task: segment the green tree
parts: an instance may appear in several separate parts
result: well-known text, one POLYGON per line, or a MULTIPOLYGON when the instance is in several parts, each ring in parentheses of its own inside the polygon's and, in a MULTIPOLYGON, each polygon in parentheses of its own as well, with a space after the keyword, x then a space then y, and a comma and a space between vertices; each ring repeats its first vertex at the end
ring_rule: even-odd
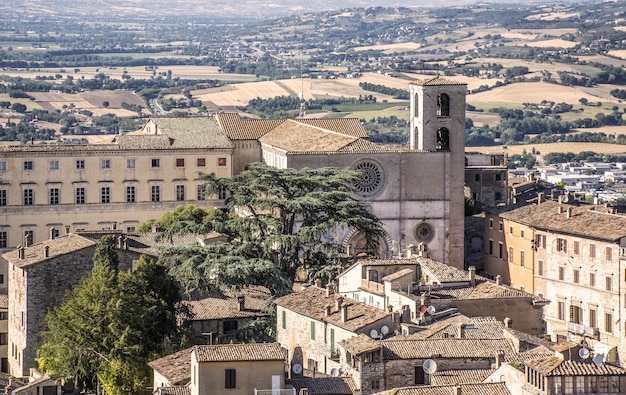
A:
POLYGON ((352 187, 359 179, 360 173, 352 170, 335 168, 303 169, 277 169, 255 162, 245 171, 231 178, 218 178, 213 174, 201 174, 210 194, 224 189, 229 193, 228 207, 231 212, 240 215, 232 215, 222 222, 205 223, 194 226, 188 225, 185 231, 200 232, 215 230, 228 235, 228 241, 204 246, 197 245, 172 250, 171 258, 173 270, 189 291, 200 288, 209 290, 239 288, 250 285, 264 285, 275 295, 290 293, 298 268, 308 269, 309 278, 330 277, 340 265, 340 242, 333 237, 335 230, 351 227, 357 230, 367 239, 372 251, 377 251, 378 241, 384 234, 380 221, 368 211, 368 203, 353 198, 352 187))
POLYGON ((150 232, 153 225, 162 231, 166 231, 170 230, 174 227, 179 228, 187 226, 189 224, 195 224, 210 223, 214 221, 222 222, 225 218, 224 213, 220 210, 212 207, 206 208, 202 208, 195 204, 178 205, 173 211, 166 212, 160 219, 143 223, 137 228, 137 232, 143 233, 150 232))
POLYGON ((106 393, 112 395, 139 394, 150 382, 150 373, 146 365, 148 361, 176 350, 184 345, 186 337, 186 328, 176 325, 179 317, 188 318, 188 312, 183 307, 177 284, 164 265, 142 256, 135 272, 117 272, 118 259, 114 249, 114 237, 105 235, 99 243, 93 258, 94 266, 92 273, 67 294, 63 304, 50 310, 46 317, 47 330, 41 334, 43 341, 42 346, 37 350, 39 367, 44 372, 54 374, 60 378, 73 380, 79 387, 94 389, 99 381, 106 393))

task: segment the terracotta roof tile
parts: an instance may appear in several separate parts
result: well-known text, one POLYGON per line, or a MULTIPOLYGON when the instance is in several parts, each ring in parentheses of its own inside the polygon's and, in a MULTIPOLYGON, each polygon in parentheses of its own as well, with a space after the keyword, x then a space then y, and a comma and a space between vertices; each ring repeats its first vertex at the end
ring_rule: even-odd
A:
POLYGON ((491 375, 496 369, 458 369, 456 370, 439 370, 431 375, 431 385, 436 386, 461 384, 476 383, 481 383, 491 375))
POLYGON ((196 359, 200 362, 214 362, 237 361, 276 361, 285 360, 286 357, 279 343, 250 343, 248 344, 235 344, 213 345, 202 345, 194 346, 192 352, 196 352, 196 359))
POLYGON ((271 130, 286 120, 282 119, 242 119, 238 113, 220 113, 215 116, 222 129, 231 140, 257 140, 271 130))
POLYGON ((200 300, 196 300, 187 302, 191 309, 194 315, 193 321, 232 318, 257 317, 265 316, 269 315, 262 309, 271 296, 270 292, 266 288, 260 287, 254 287, 241 290, 240 292, 229 292, 217 294, 213 294, 200 300), (239 310, 238 296, 244 296, 244 310, 239 310))
POLYGON ((156 393, 158 395, 190 395, 191 393, 191 389, 189 385, 184 385, 180 386, 160 387, 156 393))
POLYGON ((309 119, 296 119, 297 122, 336 132, 339 133, 354 137, 363 138, 367 138, 367 134, 361 122, 358 118, 327 118, 315 119, 311 118, 309 119))
POLYGON ((571 361, 563 359, 553 355, 554 356, 525 361, 526 365, 547 376, 592 376, 615 375, 626 375, 626 370, 606 363, 598 366, 591 361, 587 362, 571 361))
POLYGON ((169 117, 151 118, 152 122, 157 125, 157 135, 151 134, 148 130, 149 121, 140 131, 118 136, 116 139, 122 149, 147 149, 180 148, 194 148, 233 149, 232 143, 226 134, 222 130, 215 117, 197 116, 193 117, 169 117), (166 143, 169 139, 169 145, 166 143))
POLYGON ((163 357, 150 362, 148 364, 152 369, 168 380, 171 385, 180 385, 188 383, 190 381, 191 369, 191 352, 192 348, 188 348, 163 357))
POLYGON ((320 321, 329 323, 353 332, 356 332, 367 326, 375 323, 389 317, 391 314, 382 310, 348 298, 345 298, 335 293, 327 296, 325 289, 312 286, 301 291, 290 294, 277 299, 275 303, 280 306, 300 314, 320 321), (341 314, 335 307, 337 299, 342 299, 342 305, 347 306, 348 320, 342 323, 341 314), (326 306, 331 306, 331 311, 330 315, 326 316, 326 306))
POLYGON ((378 349, 382 346, 380 342, 364 334, 359 334, 359 335, 340 341, 338 344, 353 355, 359 355, 365 352, 373 351, 378 349))
POLYGON ((259 139, 262 144, 269 145, 291 153, 337 151, 356 140, 357 138, 335 132, 322 129, 314 126, 308 125, 291 120, 287 120, 259 139))
POLYGON ((417 260, 421 267, 427 271, 431 278, 430 283, 433 279, 440 283, 453 282, 470 282, 469 272, 465 271, 425 257, 418 257, 417 260))
POLYGON ((459 85, 468 85, 462 82, 440 77, 441 76, 438 76, 428 79, 414 81, 409 84, 415 85, 424 86, 436 86, 459 85))
POLYGON ((511 360, 516 353, 510 340, 506 339, 472 339, 462 338, 407 340, 396 340, 392 339, 382 341, 384 358, 388 360, 405 359, 450 358, 495 358, 495 354, 497 350, 503 350, 506 360, 511 360))
POLYGON ((4 291, 0 292, 0 310, 3 310, 8 309, 8 295, 6 292, 6 290, 2 290, 4 291))
POLYGON ((310 395, 352 395, 358 388, 351 377, 322 377, 318 378, 301 378, 288 380, 287 384, 291 385, 296 389, 296 393, 300 393, 301 388, 308 388, 310 395))
MULTIPOLYGON (((454 394, 455 386, 420 386, 418 387, 409 387, 397 388, 389 391, 378 393, 380 395, 450 395, 454 394)), ((465 384, 460 385, 462 389, 461 393, 464 395, 511 395, 511 393, 503 382, 498 382, 494 383, 487 383, 465 384)))
POLYGON ((33 264, 57 257, 87 248, 96 245, 95 241, 76 234, 68 234, 56 238, 52 240, 46 240, 40 243, 35 244, 24 249, 24 259, 19 259, 17 249, 8 252, 2 255, 4 259, 12 263, 18 267, 27 267, 33 264), (45 248, 48 247, 48 257, 45 257, 45 248))

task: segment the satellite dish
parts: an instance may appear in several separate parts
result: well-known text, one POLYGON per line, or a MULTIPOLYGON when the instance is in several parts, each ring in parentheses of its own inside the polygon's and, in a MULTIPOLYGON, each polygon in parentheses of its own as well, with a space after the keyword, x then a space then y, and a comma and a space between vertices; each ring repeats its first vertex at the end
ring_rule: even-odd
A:
POLYGON ((382 335, 387 335, 389 332, 389 327, 385 325, 380 328, 380 333, 384 334, 382 335))
POLYGON ((596 366, 601 366, 604 362, 604 355, 599 353, 595 355, 592 360, 594 364, 598 365, 596 366))
POLYGON ((369 333, 370 337, 373 338, 377 338, 378 336, 378 331, 376 329, 372 329, 369 333))
POLYGON ((587 359, 590 355, 590 353, 588 349, 583 347, 583 348, 580 349, 578 353, 580 358, 585 359, 587 359))
POLYGON ((568 194, 564 194, 563 196, 562 194, 561 201, 564 203, 568 203, 569 199, 569 195, 568 194))
POLYGON ((338 372, 340 376, 343 376, 345 372, 345 369, 343 368, 339 368, 338 372))
POLYGON ((331 369, 330 373, 332 377, 337 377, 339 376, 339 372, 337 368, 332 368, 334 369, 331 369))
POLYGON ((294 364, 292 368, 293 373, 296 374, 301 374, 303 369, 302 370, 302 365, 298 364, 294 364))
POLYGON ((428 374, 434 374, 437 370, 437 364, 434 360, 430 359, 428 359, 424 361, 423 366, 424 372, 428 374))
POLYGON ((428 305, 427 312, 431 315, 435 314, 436 310, 436 308, 432 305, 430 305, 429 307, 428 305))

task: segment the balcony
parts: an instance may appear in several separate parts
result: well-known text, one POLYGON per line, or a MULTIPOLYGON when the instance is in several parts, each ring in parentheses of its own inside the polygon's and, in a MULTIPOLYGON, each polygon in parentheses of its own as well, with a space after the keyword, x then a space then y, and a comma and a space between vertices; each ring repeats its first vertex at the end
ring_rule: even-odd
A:
POLYGON ((575 334, 581 336, 597 339, 599 339, 599 329, 594 327, 588 327, 580 324, 569 322, 567 324, 567 331, 572 334, 575 334))

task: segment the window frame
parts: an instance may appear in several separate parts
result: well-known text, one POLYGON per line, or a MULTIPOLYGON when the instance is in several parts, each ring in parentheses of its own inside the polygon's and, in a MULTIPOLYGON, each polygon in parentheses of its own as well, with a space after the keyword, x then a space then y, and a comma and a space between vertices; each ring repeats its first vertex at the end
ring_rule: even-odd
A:
POLYGON ((84 159, 79 159, 75 160, 75 169, 78 170, 85 170, 86 168, 86 164, 84 159))
POLYGON ((227 389, 236 389, 236 369, 225 369, 225 375, 224 388, 227 389))
POLYGON ((151 158, 150 160, 151 165, 151 169, 156 169, 161 168, 161 165, 160 158, 151 158))
POLYGON ((126 188, 126 203, 135 203, 136 201, 136 187, 133 185, 127 185, 126 188))
POLYGON ((206 167, 206 158, 204 157, 200 158, 196 158, 196 167, 206 167))
POLYGON ((34 162, 31 160, 24 160, 23 163, 23 170, 26 171, 33 171, 34 169, 34 162))
POLYGON ((60 188, 49 188, 49 205, 59 205, 60 203, 60 188))
POLYGON ((161 202, 161 186, 159 185, 151 185, 151 190, 150 188, 151 194, 151 202, 152 202, 156 203, 161 202))
POLYGON ((175 158, 175 167, 178 168, 184 168, 185 166, 185 158, 175 158))
POLYGON ((111 203, 111 187, 109 186, 101 186, 100 191, 100 203, 103 204, 107 204, 111 203))
POLYGON ((24 189, 23 190, 23 200, 22 202, 24 206, 30 206, 34 205, 34 189, 30 188, 26 188, 24 189))
POLYGON ((74 192, 75 200, 74 198, 75 204, 86 204, 86 188, 84 187, 75 187, 75 194, 74 192))
POLYGON ((111 159, 107 158, 103 158, 101 159, 100 168, 103 170, 111 170, 111 159))
POLYGON ((185 185, 180 184, 175 186, 176 200, 177 202, 185 201, 185 185))
POLYGON ((136 167, 136 159, 134 158, 127 158, 126 161, 126 169, 135 169, 136 167))
POLYGON ((50 171, 55 171, 60 169, 60 167, 59 160, 49 160, 49 167, 48 167, 50 171))
POLYGON ((8 193, 7 189, 0 189, 0 206, 7 206, 8 204, 8 193))

